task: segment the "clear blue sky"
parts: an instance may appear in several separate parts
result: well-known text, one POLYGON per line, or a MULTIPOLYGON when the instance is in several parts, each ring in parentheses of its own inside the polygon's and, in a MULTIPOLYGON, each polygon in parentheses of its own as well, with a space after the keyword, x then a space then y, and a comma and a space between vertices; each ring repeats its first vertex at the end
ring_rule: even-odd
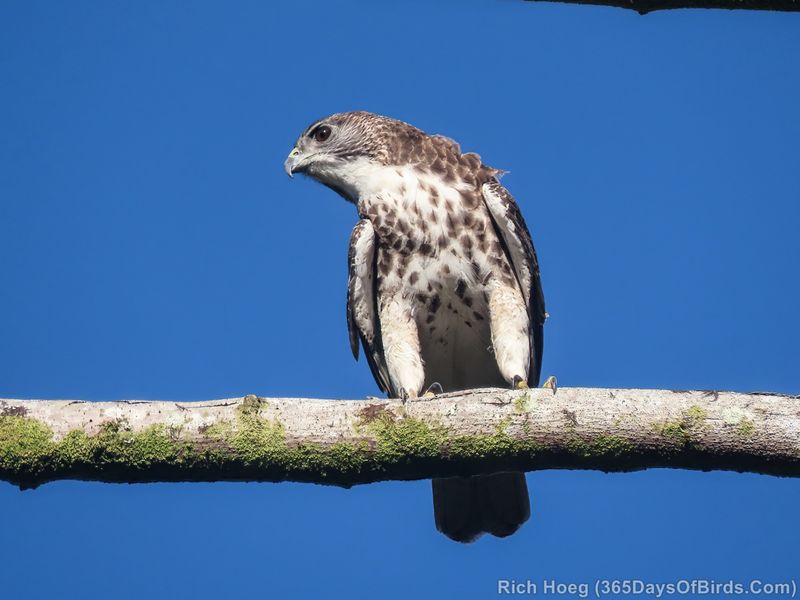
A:
MULTIPOLYGON (((800 14, 694 11, 656 13, 646 17, 611 8, 503 1, 483 2, 43 2, 20 0, 0 4, 0 397, 191 400, 244 395, 357 398, 377 392, 365 363, 351 360, 344 316, 347 238, 356 218, 354 208, 312 181, 287 179, 281 164, 302 128, 324 114, 357 108, 383 113, 451 137, 509 174, 504 181, 521 204, 539 252, 550 319, 546 327, 544 375, 557 374, 560 385, 755 390, 800 393, 798 226, 800 219, 800 14)), ((0 482, 0 574, 3 598, 410 597, 492 598, 497 578, 587 580, 602 576, 664 581, 688 577, 784 579, 800 575, 797 531, 800 481, 743 474, 655 470, 630 474, 554 471, 529 474, 534 516, 517 536, 461 547, 434 531, 429 482, 388 482, 349 490, 298 484, 183 484, 117 485, 59 481, 25 493, 0 482)))

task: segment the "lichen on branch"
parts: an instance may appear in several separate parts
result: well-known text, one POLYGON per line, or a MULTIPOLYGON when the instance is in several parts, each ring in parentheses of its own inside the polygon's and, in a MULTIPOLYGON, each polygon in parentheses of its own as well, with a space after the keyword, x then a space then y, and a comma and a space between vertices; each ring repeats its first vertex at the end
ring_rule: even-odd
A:
POLYGON ((234 399, 193 403, 0 400, 0 478, 28 488, 56 479, 87 479, 114 482, 252 480, 314 482, 347 486, 374 481, 551 468, 588 468, 621 471, 658 466, 706 469, 731 469, 797 476, 800 472, 800 404, 797 397, 768 394, 560 388, 555 395, 551 390, 478 390, 403 403, 387 400, 345 401, 264 398, 252 395, 234 399))

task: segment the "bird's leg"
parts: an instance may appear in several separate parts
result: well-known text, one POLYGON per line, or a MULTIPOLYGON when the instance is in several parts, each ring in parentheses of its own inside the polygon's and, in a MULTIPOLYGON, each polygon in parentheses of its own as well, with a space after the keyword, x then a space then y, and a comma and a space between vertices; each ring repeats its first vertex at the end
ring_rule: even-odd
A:
POLYGON ((545 381, 542 385, 542 388, 552 389, 554 395, 557 390, 557 377, 550 375, 545 381))
POLYGON ((490 283, 489 298, 489 307, 492 342, 495 358, 500 372, 504 379, 515 388, 520 389, 527 388, 527 377, 529 369, 530 350, 529 329, 529 318, 523 298, 517 287, 505 284, 499 281, 494 281, 490 283))
POLYGON ((417 398, 424 383, 424 372, 416 323, 401 294, 397 294, 380 303, 379 310, 379 316, 382 327, 384 353, 389 377, 393 388, 399 391, 400 398, 404 401, 410 398, 417 398))
POLYGON ((410 393, 403 388, 398 389, 398 396, 402 403, 402 404, 406 404, 407 401, 411 398, 417 398, 416 393, 410 393))

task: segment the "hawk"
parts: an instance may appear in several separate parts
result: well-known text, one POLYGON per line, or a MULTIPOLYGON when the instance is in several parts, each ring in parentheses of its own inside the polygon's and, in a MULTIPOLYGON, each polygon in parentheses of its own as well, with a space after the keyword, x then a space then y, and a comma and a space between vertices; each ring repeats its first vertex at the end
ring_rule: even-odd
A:
MULTIPOLYGON (((439 135, 429 135, 407 123, 371 113, 358 111, 335 114, 312 123, 300 136, 284 164, 287 174, 302 173, 325 185, 355 205, 360 219, 351 234, 348 259, 347 319, 351 348, 356 359, 361 345, 376 383, 385 394, 405 400, 434 392, 505 386, 520 388, 538 385, 541 367, 545 310, 538 263, 528 228, 513 197, 498 181, 502 172, 484 164, 476 153, 462 153, 457 142, 439 135)), ((530 506, 524 473, 498 473, 490 475, 436 479, 432 482, 436 528, 452 539, 468 543, 486 532, 502 537, 512 534, 529 518, 530 506)))

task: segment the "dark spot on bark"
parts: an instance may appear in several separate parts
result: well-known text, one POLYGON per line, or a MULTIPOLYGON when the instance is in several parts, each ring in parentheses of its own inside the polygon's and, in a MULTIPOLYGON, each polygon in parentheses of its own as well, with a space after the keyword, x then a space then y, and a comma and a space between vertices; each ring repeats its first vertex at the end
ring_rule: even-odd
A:
POLYGON ((396 420, 396 415, 383 404, 371 404, 359 411, 359 415, 361 419, 362 423, 368 423, 378 419, 391 421, 392 422, 396 420))
POLYGON ((27 415, 28 411, 27 407, 21 406, 9 406, 7 403, 3 402, 0 409, 0 416, 12 416, 23 417, 27 415))

